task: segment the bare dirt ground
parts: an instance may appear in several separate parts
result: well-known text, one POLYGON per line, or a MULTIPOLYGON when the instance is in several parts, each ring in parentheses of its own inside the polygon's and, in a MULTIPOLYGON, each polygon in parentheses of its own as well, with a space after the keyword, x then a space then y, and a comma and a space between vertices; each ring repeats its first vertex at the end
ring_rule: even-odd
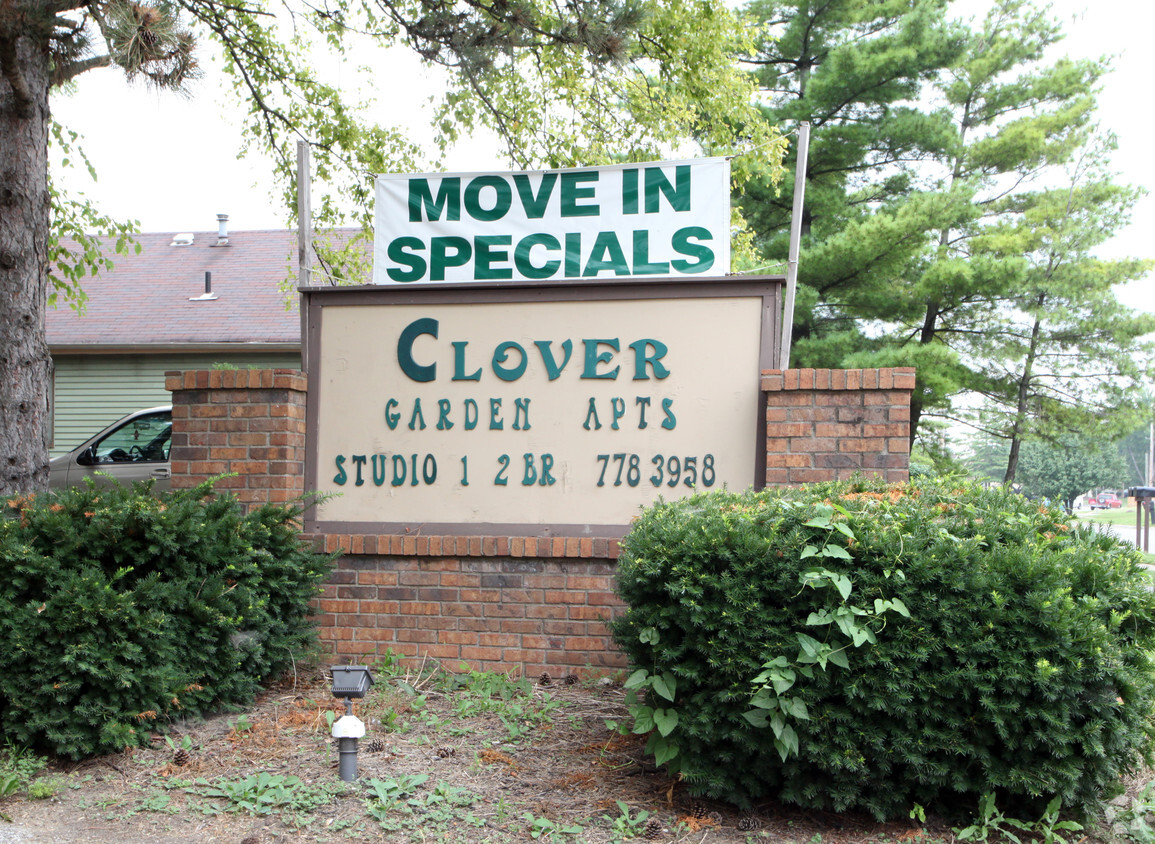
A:
POLYGON ((624 690, 609 680, 572 676, 516 681, 496 675, 452 675, 439 671, 379 674, 377 686, 356 708, 369 730, 359 744, 357 781, 342 783, 329 723, 344 710, 331 696, 322 670, 276 684, 247 711, 178 724, 168 737, 156 736, 151 747, 83 761, 53 763, 39 780, 52 795, 38 800, 24 795, 0 801, 0 844, 229 842, 235 844, 286 842, 411 841, 497 842, 532 841, 610 842, 630 839, 720 844, 761 841, 854 844, 954 839, 949 826, 935 821, 880 824, 865 816, 821 814, 766 803, 746 813, 727 805, 698 802, 645 759, 642 739, 611 733, 605 721, 624 717, 624 690))

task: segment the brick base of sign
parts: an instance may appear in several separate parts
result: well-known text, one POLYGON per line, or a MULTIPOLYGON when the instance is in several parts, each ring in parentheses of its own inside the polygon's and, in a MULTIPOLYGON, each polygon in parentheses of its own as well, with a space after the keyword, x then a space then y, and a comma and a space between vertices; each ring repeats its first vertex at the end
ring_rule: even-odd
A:
POLYGON ((857 473, 877 476, 894 483, 909 480, 909 405, 916 375, 913 367, 857 370, 826 370, 822 369, 772 370, 762 373, 762 388, 767 403, 766 485, 793 485, 850 478, 857 473))
POLYGON ((474 668, 504 670, 517 668, 529 676, 547 671, 558 677, 588 668, 598 672, 626 667, 624 658, 613 646, 606 622, 624 607, 613 592, 613 564, 604 560, 539 559, 411 558, 349 555, 341 558, 317 605, 319 633, 326 650, 340 657, 369 663, 389 651, 409 657, 436 658, 453 671, 463 662, 474 668))
MULTIPOLYGON (((579 674, 586 666, 598 672, 626 667, 623 656, 614 649, 605 623, 624 608, 613 591, 613 571, 619 552, 618 539, 590 537, 403 536, 370 534, 326 534, 312 538, 319 549, 344 552, 315 606, 322 645, 333 659, 368 662, 388 651, 413 658, 434 657, 453 669, 463 662, 475 669, 579 674)), ((185 489, 224 472, 237 474, 216 483, 247 505, 291 500, 304 492, 306 378, 291 369, 166 372, 166 385, 173 393, 172 486, 185 489)), ((909 472, 909 397, 914 385, 914 369, 794 370, 763 372, 762 387, 767 406, 766 484, 793 484, 847 478, 857 472, 904 482, 909 472)))

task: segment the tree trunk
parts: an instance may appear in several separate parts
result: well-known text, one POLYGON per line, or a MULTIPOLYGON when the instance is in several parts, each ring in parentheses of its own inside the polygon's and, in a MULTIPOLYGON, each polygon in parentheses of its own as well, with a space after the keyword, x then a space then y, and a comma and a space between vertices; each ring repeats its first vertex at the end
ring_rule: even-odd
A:
POLYGON ((0 253, 0 495, 46 488, 50 416, 51 361, 45 335, 46 274, 50 208, 47 174, 49 62, 47 44, 34 41, 18 24, 26 5, 0 1, 0 253))
MULTIPOLYGON (((1013 484, 1016 476, 1020 451, 1027 415, 1027 406, 1030 395, 1030 386, 1033 369, 1033 363, 1038 353, 1039 338, 1041 327, 1041 317, 1036 316, 1032 331, 1031 338, 1024 364, 1023 372, 1018 385, 1015 420, 1012 427, 1010 448, 1007 467, 1004 477, 1003 484, 1013 484)), ((1041 311, 1046 299, 1046 293, 1040 293, 1036 302, 1037 313, 1041 311)))

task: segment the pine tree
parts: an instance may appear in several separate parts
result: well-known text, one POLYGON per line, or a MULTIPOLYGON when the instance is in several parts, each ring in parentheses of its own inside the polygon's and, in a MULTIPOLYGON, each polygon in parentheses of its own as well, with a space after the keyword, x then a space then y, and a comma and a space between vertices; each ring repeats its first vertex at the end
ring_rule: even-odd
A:
MULTIPOLYGON (((781 56, 764 55, 759 77, 775 116, 814 120, 799 275, 800 289, 792 366, 915 366, 918 376, 911 402, 912 442, 925 413, 949 414, 953 398, 971 390, 1010 399, 1002 387, 1027 371, 1027 382, 1039 386, 1037 356, 1028 367, 1029 345, 1017 324, 1025 313, 1050 313, 1055 293, 1025 295, 1045 272, 1045 244, 1009 243, 1006 232, 1028 233, 1037 226, 1056 172, 1104 153, 1089 149, 1097 85, 1109 68, 1105 61, 1046 60, 1062 33, 1054 19, 1025 0, 999 0, 981 23, 961 31, 946 22, 942 4, 868 4, 866 10, 910 10, 896 18, 856 19, 850 9, 861 4, 822 4, 823 13, 762 18, 782 30, 781 56), (863 57, 884 54, 886 45, 906 47, 890 85, 864 86, 856 72, 871 66, 863 57), (838 101, 835 84, 845 79, 838 119, 830 120, 818 103, 838 101), (791 68, 793 77, 770 76, 779 67, 791 68), (788 49, 804 58, 787 62, 788 49), (831 158, 826 143, 845 158, 831 158), (827 71, 827 88, 816 82, 827 71), (892 89, 907 93, 887 100, 892 89)), ((1083 207, 1063 224, 1068 244, 1083 243, 1079 266, 1096 277, 1084 286, 1105 306, 1111 287, 1145 269, 1139 262, 1087 263, 1092 235, 1113 232, 1136 196, 1101 173, 1078 195, 1083 207)), ((1061 336, 1082 338, 1087 355, 1096 355, 1095 340, 1109 334, 1128 355, 1140 324, 1118 309, 1111 314, 1085 309, 1064 311, 1061 336)), ((784 256, 790 201, 785 197, 746 214, 762 228, 757 239, 770 259, 784 256)), ((1054 403, 1026 400, 1021 411, 1030 417, 1053 410, 1054 403)), ((1066 266, 1053 279, 1080 271, 1066 266)))

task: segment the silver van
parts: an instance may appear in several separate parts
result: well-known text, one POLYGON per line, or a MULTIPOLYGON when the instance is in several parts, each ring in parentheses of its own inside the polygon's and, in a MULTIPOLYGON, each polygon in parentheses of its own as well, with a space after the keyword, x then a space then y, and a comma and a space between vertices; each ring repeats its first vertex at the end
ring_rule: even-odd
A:
POLYGON ((49 461, 49 488, 58 489, 81 485, 85 478, 92 478, 97 485, 106 486, 116 482, 127 486, 138 480, 154 479, 156 490, 169 490, 171 475, 169 457, 171 442, 172 406, 161 406, 135 412, 117 421, 71 451, 49 461))

